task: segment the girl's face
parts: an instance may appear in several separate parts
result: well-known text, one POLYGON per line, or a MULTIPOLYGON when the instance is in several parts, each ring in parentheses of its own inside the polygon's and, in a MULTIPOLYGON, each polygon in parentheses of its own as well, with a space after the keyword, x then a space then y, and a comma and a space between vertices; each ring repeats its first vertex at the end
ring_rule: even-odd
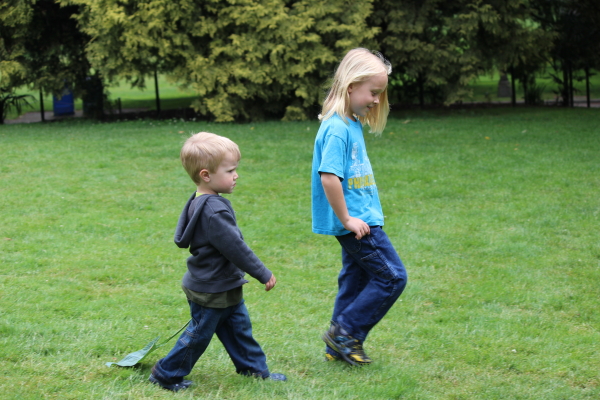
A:
POLYGON ((387 86, 388 80, 388 75, 383 71, 382 73, 375 75, 363 82, 351 84, 348 88, 349 100, 349 108, 346 112, 346 116, 354 120, 353 115, 354 114, 361 117, 365 117, 368 114, 369 110, 379 104, 379 98, 382 92, 384 92, 387 86))

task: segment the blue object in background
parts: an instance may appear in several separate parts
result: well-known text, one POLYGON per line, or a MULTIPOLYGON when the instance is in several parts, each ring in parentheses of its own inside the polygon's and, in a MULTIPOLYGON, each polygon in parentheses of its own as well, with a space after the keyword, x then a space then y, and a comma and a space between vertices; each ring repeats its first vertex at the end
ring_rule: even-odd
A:
POLYGON ((53 108, 54 116, 58 116, 73 115, 75 111, 74 108, 74 101, 73 94, 69 88, 65 88, 62 93, 62 97, 53 96, 53 108))

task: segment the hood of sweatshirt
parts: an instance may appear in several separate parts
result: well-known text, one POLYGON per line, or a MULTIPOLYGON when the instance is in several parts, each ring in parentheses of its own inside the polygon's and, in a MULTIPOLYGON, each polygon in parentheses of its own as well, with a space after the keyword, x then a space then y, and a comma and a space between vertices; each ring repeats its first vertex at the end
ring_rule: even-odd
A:
POLYGON ((197 197, 194 192, 188 200, 179 218, 176 229, 174 239, 175 244, 181 248, 188 248, 192 242, 197 222, 205 203, 209 196, 205 195, 197 197))

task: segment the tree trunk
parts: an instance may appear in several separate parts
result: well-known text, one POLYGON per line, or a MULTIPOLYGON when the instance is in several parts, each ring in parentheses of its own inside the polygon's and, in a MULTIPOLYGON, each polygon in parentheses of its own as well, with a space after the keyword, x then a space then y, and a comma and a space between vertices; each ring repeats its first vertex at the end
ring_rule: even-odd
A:
POLYGON ((522 82, 524 98, 524 104, 526 105, 530 105, 529 90, 529 84, 528 86, 529 77, 525 74, 523 74, 522 78, 522 82))
POLYGON ((511 87, 512 91, 511 96, 511 101, 512 107, 516 107, 516 88, 515 81, 514 70, 511 66, 510 70, 511 80, 511 87))
POLYGON ((562 64, 563 80, 562 88, 561 89, 563 100, 563 107, 568 107, 570 103, 569 95, 570 93, 569 86, 568 67, 567 63, 563 61, 561 64, 562 64))
POLYGON ((160 117, 161 110, 160 105, 159 89, 157 72, 155 69, 154 74, 155 87, 156 107, 156 116, 157 118, 160 117))
POLYGON ((569 91, 570 103, 570 107, 574 107, 574 92, 573 77, 573 73, 572 64, 570 60, 568 64, 569 80, 569 91))
POLYGON ((40 89, 39 93, 40 97, 40 105, 41 121, 44 122, 45 122, 45 114, 43 96, 43 92, 41 88, 40 89))
POLYGON ((424 106, 424 79, 422 76, 422 74, 419 74, 417 80, 418 84, 419 98, 419 104, 422 109, 424 106))
POLYGON ((586 67, 585 70, 586 88, 586 92, 587 108, 590 108, 591 106, 590 91, 590 82, 589 80, 590 76, 589 67, 586 67))

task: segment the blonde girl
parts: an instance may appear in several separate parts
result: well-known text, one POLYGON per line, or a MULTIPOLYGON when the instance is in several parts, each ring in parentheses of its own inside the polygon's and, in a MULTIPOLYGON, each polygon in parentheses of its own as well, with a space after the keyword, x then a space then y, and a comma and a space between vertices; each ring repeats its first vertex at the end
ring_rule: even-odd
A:
POLYGON ((368 124, 372 133, 381 134, 386 125, 389 108, 387 92, 388 76, 391 72, 391 65, 382 55, 362 48, 357 48, 348 52, 336 70, 320 116, 321 124, 315 140, 312 169, 312 229, 314 233, 335 236, 342 248, 342 268, 338 278, 338 290, 330 326, 322 337, 326 344, 326 360, 343 360, 353 365, 365 365, 373 362, 365 352, 363 344, 369 332, 383 317, 398 298, 406 286, 407 278, 405 267, 382 228, 384 220, 375 179, 367 153, 363 135, 363 124, 368 124))

